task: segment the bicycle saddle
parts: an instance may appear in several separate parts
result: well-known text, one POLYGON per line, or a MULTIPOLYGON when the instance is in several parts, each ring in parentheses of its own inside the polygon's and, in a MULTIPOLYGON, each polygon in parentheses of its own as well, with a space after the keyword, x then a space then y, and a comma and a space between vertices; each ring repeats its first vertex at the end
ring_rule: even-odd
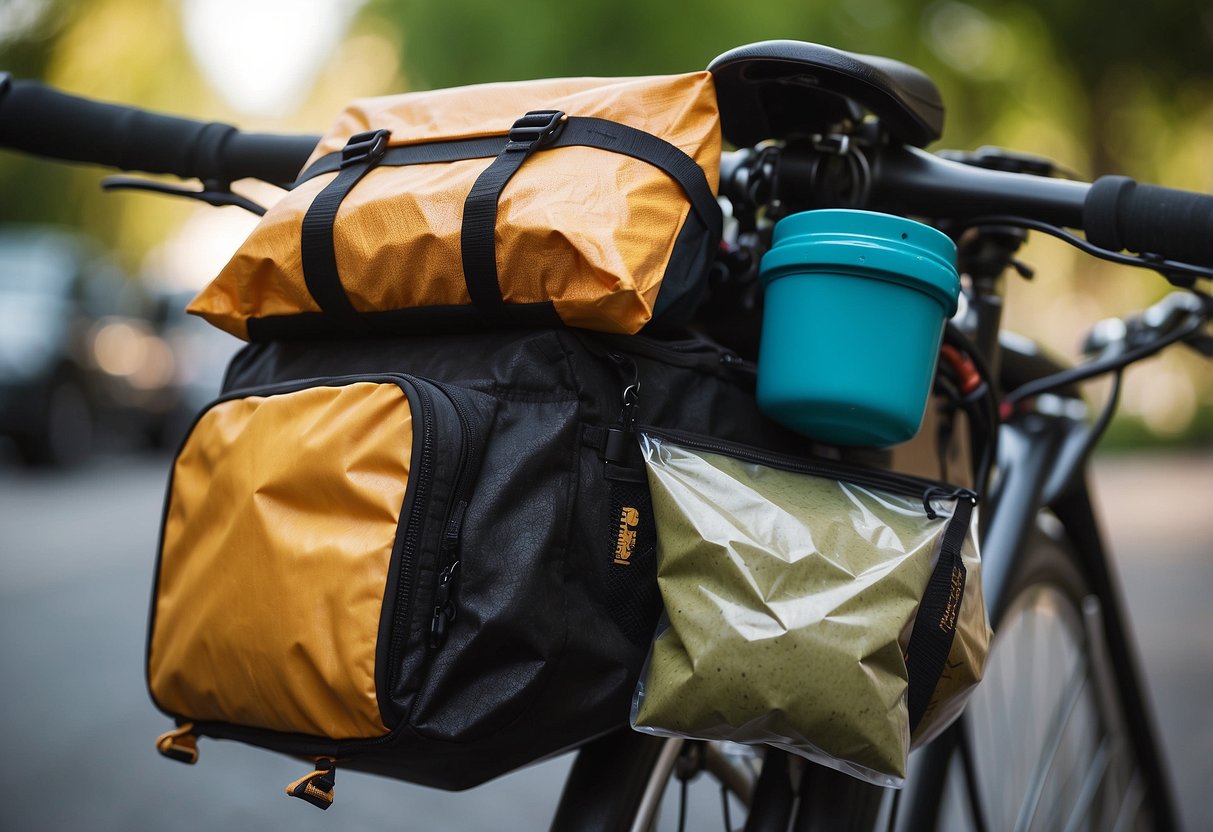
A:
POLYGON ((817 44, 787 40, 771 40, 740 46, 719 56, 707 67, 714 74, 725 139, 742 148, 764 140, 820 131, 846 117, 861 117, 866 110, 876 116, 894 139, 913 146, 923 147, 941 136, 944 118, 944 105, 935 84, 918 69, 891 59, 846 52, 817 44))

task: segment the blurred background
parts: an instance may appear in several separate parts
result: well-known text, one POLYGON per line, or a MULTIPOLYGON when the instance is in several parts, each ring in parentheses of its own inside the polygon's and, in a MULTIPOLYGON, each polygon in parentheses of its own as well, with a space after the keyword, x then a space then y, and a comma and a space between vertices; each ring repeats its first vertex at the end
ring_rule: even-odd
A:
MULTIPOLYGON (((945 136, 934 148, 997 145, 1051 157, 1083 179, 1116 172, 1164 185, 1213 193, 1213 5, 1184 0, 1126 4, 935 0, 840 0, 792 4, 690 3, 443 0, 0 0, 0 68, 75 93, 259 130, 321 132, 350 98, 470 83, 565 75, 649 74, 695 70, 734 45, 771 38, 801 39, 899 59, 927 71, 949 105, 945 136)), ((199 824, 213 825, 268 801, 265 825, 274 825, 276 783, 257 797, 198 794, 197 781, 156 760, 149 742, 161 723, 141 691, 142 622, 167 455, 193 413, 213 395, 237 341, 181 313, 186 300, 217 272, 256 220, 250 214, 146 194, 102 195, 102 171, 56 165, 0 151, 0 631, 0 672, 11 684, 0 708, 0 741, 41 761, 14 783, 17 815, 0 816, 0 829, 51 828, 83 821, 95 828, 155 828, 148 804, 196 810, 199 824), (132 783, 111 754, 119 748, 136 756, 152 780, 132 783), (22 787, 41 782, 66 785, 53 799, 22 787), (137 729, 135 737, 98 726, 105 718, 137 729), (154 782, 175 797, 152 799, 139 785, 154 782), (80 714, 80 698, 111 703, 80 714)), ((1213 774, 1213 710, 1191 692, 1213 689, 1213 661, 1208 644, 1213 526, 1204 503, 1213 492, 1213 370, 1192 352, 1176 348, 1129 371, 1120 414, 1101 449, 1097 494, 1116 540, 1138 633, 1193 828, 1213 828, 1201 789, 1213 774)), ((1079 255, 1038 234, 1020 256, 1038 272, 1032 283, 1013 278, 1008 299, 1009 326, 1072 358, 1092 321, 1142 308, 1166 293, 1163 280, 1079 255)), ((422 798, 397 793, 366 821, 422 798)), ((525 772, 539 795, 552 792, 550 777, 525 772)))
MULTIPOLYGON (((1165 185, 1213 192, 1213 6, 1185 0, 1123 5, 1114 12, 1096 2, 961 2, 957 0, 850 0, 846 2, 748 5, 705 0, 691 6, 630 0, 561 4, 547 0, 423 2, 416 0, 0 0, 0 64, 17 77, 38 77, 72 92, 262 130, 321 132, 352 97, 479 82, 552 76, 644 74, 693 70, 734 45, 769 38, 803 39, 901 59, 926 71, 940 86, 948 106, 945 135, 937 147, 970 148, 991 143, 1048 156, 1085 178, 1116 172, 1165 185)), ((0 200, 0 223, 45 223, 80 230, 112 260, 108 267, 138 280, 158 302, 200 287, 219 268, 252 223, 244 212, 143 195, 105 196, 96 185, 104 174, 0 154, 0 190, 22 197, 0 200)), ((1085 322, 1146 306, 1164 292, 1163 281, 1076 254, 1066 245, 1038 235, 1023 256, 1042 275, 1031 286, 1015 279, 1008 305, 1012 326, 1063 354, 1075 355, 1085 322)), ((1213 373, 1189 350, 1173 350, 1137 370, 1105 447, 1213 443, 1213 373)), ((169 367, 166 353, 145 338, 132 347, 144 360, 125 359, 123 380, 144 390, 203 373, 186 360, 169 367)), ((171 393, 145 406, 165 412, 173 408, 171 393)), ((0 245, 6 257, 23 257, 17 241, 0 245)), ((80 356, 84 363, 105 364, 100 356, 80 356)))

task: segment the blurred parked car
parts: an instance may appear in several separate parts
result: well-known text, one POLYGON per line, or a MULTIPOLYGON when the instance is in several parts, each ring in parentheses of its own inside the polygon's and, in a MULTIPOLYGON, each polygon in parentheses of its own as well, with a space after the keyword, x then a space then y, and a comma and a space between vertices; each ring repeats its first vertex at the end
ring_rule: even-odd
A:
POLYGON ((0 226, 0 434, 14 438, 19 455, 29 463, 63 465, 79 462, 89 454, 100 427, 113 427, 146 434, 172 406, 171 383, 174 371, 173 353, 148 320, 149 301, 140 284, 128 278, 93 240, 73 231, 40 226, 0 226))
POLYGON ((187 314, 185 308, 196 293, 192 291, 156 289, 153 285, 149 290, 153 299, 152 321, 158 334, 170 351, 174 367, 165 397, 167 405, 149 436, 155 446, 175 449, 184 438, 195 417, 204 407, 218 396, 228 361, 243 342, 197 317, 187 314))

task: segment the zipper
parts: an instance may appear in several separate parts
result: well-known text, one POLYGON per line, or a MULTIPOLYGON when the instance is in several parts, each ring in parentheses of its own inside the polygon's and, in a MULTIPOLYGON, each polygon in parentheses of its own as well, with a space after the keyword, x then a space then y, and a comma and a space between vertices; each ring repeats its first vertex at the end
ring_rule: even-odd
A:
MULTIPOLYGON (((409 476, 417 474, 409 514, 392 556, 398 561, 392 612, 392 640, 387 644, 388 689, 397 682, 412 608, 410 601, 416 582, 416 554, 426 516, 425 506, 432 492, 435 448, 434 431, 436 416, 434 388, 445 396, 459 420, 461 437, 459 465, 444 517, 442 539, 439 544, 438 578, 435 582, 434 610, 442 624, 435 644, 432 634, 424 639, 428 647, 425 662, 445 637, 445 627, 455 620, 456 606, 452 595, 459 579, 461 566, 459 556, 463 522, 475 483, 474 472, 479 470, 484 441, 467 399, 457 387, 398 372, 363 374, 340 376, 317 376, 235 389, 216 399, 196 416, 194 426, 206 412, 227 401, 265 395, 276 395, 320 387, 343 387, 362 382, 396 384, 411 402, 410 391, 415 393, 420 409, 422 439, 420 453, 409 476)), ((325 747, 325 756, 331 764, 337 753, 358 753, 393 742, 409 725, 402 717, 385 735, 356 740, 335 740, 325 747)), ((263 737, 251 741, 271 748, 278 745, 268 739, 279 734, 255 729, 229 730, 241 726, 224 723, 198 723, 192 725, 192 735, 247 736, 263 737)), ((301 753, 296 747, 286 753, 301 753)), ((311 742, 316 738, 298 736, 311 742)), ((319 770, 302 780, 310 780, 319 770)))
POLYGON ((450 623, 454 621, 458 613, 458 608, 453 596, 461 565, 459 554, 463 520, 470 501, 472 473, 479 470, 482 450, 482 442, 473 419, 468 415, 467 405, 456 391, 444 385, 437 385, 452 403, 462 426, 463 438, 455 488, 446 514, 438 561, 438 576, 434 592, 434 602, 428 646, 430 650, 437 650, 444 643, 450 623))
POLYGON ((407 620, 413 588, 414 557, 420 536, 424 506, 428 497, 432 476, 433 460, 433 402, 427 389, 421 384, 411 383, 422 403, 423 434, 421 462, 419 474, 411 503, 411 510, 399 554, 400 559, 393 610, 392 636, 388 648, 388 663, 389 681, 394 682, 395 670, 400 667, 405 637, 408 631, 407 620))
POLYGON ((720 356, 720 365, 731 373, 744 375, 751 383, 757 380, 757 367, 756 363, 746 360, 735 354, 728 352, 723 352, 720 356))
MULTIPOLYGON (((421 405, 422 437, 420 460, 416 468, 417 480, 411 503, 412 507, 399 548, 392 553, 399 561, 393 612, 393 635, 388 647, 389 688, 395 683, 403 649, 404 633, 408 633, 407 616, 414 584, 415 553, 422 529, 424 513, 421 509, 428 497, 433 473, 434 439, 434 400, 429 388, 440 389, 451 402, 461 422, 463 440, 453 497, 447 512, 440 549, 440 564, 447 558, 439 574, 438 585, 448 587, 442 608, 449 614, 448 622, 454 618, 455 606, 448 596, 459 573, 459 561, 449 557, 458 551, 463 518, 472 484, 468 472, 470 462, 478 466, 481 453, 479 433, 468 413, 466 403, 444 385, 431 380, 400 373, 381 373, 311 377, 230 390, 199 411, 183 442, 184 446, 200 419, 215 406, 236 399, 283 394, 321 387, 342 387, 364 382, 396 384, 408 398, 409 389, 414 390, 421 405)), ((335 740, 338 748, 354 751, 382 746, 393 741, 408 724, 403 720, 381 737, 341 741, 335 740)), ((210 723, 194 723, 192 733, 199 736, 207 734, 210 723)), ((214 723, 216 736, 228 736, 227 723, 214 723)))
POLYGON ((672 342, 641 338, 636 338, 632 340, 622 347, 634 354, 676 365, 687 362, 670 361, 671 358, 692 357, 691 365, 702 365, 704 369, 708 369, 712 363, 712 356, 716 357, 715 363, 731 372, 740 373, 752 377, 756 376, 757 364, 745 359, 724 347, 714 342, 702 340, 686 340, 672 342))
POLYGON ((460 458, 455 478, 455 487, 446 511, 438 560, 438 576, 434 590, 434 609, 427 645, 432 650, 442 645, 448 627, 458 612, 452 595, 460 569, 458 554, 463 518, 470 498, 471 478, 467 471, 479 469, 482 442, 466 403, 456 391, 440 383, 401 373, 383 373, 305 378, 232 390, 211 403, 197 418, 218 404, 240 398, 286 394, 319 387, 341 387, 362 382, 393 383, 408 396, 408 387, 414 390, 421 405, 422 437, 420 460, 415 469, 417 477, 410 513, 398 551, 399 563, 394 599, 392 636, 388 646, 388 669, 400 668, 412 605, 410 601, 414 591, 415 554, 421 537, 425 506, 429 496, 433 472, 435 403, 430 387, 440 390, 451 404, 461 424, 460 458))
POLYGON ((731 371, 742 370, 756 366, 718 344, 707 339, 686 339, 678 341, 664 341, 644 336, 633 335, 627 336, 602 333, 576 333, 579 340, 594 354, 610 356, 624 353, 654 360, 672 366, 688 369, 699 369, 709 373, 717 367, 722 367, 731 371))
POLYGON ((841 463, 826 459, 794 457, 735 443, 715 439, 672 429, 644 426, 639 429, 642 433, 666 439, 681 446, 740 459, 745 461, 791 472, 844 481, 856 485, 881 489, 921 499, 927 518, 934 520, 938 516, 930 502, 937 499, 965 499, 976 505, 978 497, 972 490, 911 475, 841 463))

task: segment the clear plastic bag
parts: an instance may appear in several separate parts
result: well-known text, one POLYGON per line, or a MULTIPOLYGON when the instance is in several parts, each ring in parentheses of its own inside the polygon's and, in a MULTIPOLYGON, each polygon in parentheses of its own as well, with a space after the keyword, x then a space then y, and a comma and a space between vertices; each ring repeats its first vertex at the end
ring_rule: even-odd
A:
POLYGON ((965 696, 980 678, 990 633, 983 601, 970 494, 901 475, 770 456, 742 448, 646 434, 641 438, 657 522, 660 587, 666 611, 633 699, 632 727, 651 734, 770 744, 886 787, 902 784, 911 742, 908 649, 922 668, 933 650, 939 670, 917 671, 918 719, 914 739, 934 736, 960 713, 965 696), (944 643, 932 629, 951 629, 944 643))

